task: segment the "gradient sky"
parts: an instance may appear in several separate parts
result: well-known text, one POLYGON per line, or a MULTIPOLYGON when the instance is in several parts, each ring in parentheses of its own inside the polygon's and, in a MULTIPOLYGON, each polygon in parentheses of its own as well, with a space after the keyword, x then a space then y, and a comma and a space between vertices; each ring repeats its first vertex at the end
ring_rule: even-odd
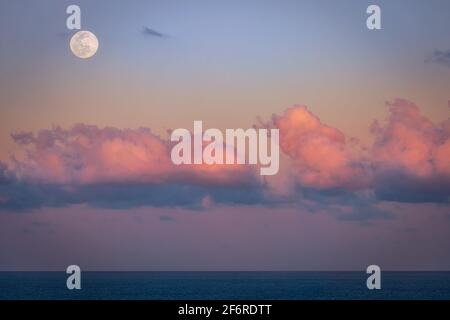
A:
POLYGON ((293 1, 287 0, 229 1, 47 1, 1 0, 0 11, 0 270, 62 270, 71 263, 92 270, 363 270, 370 264, 397 270, 450 270, 450 41, 450 2, 445 0, 421 1, 293 1), (168 129, 192 127, 194 120, 202 120, 207 128, 249 128, 260 120, 281 129, 282 167, 278 176, 262 182, 250 172, 200 169, 179 173, 154 161, 164 156, 168 129), (68 43, 73 32, 65 27, 67 5, 78 4, 82 12, 82 28, 97 34, 101 48, 91 60, 79 60, 70 52, 68 43), (370 31, 365 27, 367 5, 378 4, 382 11, 382 30, 370 31), (64 139, 53 145, 47 140, 58 135, 86 138, 88 151, 64 139), (354 138, 359 140, 356 155, 350 148, 354 138), (45 131, 40 137, 20 133, 45 131), (162 36, 146 33, 145 28, 158 31, 162 36), (138 131, 139 127, 150 128, 152 133, 138 131))

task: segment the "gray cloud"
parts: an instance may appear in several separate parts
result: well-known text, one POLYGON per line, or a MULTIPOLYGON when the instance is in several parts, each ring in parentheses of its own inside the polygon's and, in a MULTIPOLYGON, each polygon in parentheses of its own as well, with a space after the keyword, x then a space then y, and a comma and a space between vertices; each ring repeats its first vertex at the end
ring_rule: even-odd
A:
POLYGON ((450 50, 443 51, 439 50, 435 50, 432 55, 427 61, 436 63, 450 67, 450 50))
POLYGON ((418 177, 400 170, 394 170, 378 175, 374 183, 374 189, 378 200, 391 201, 409 203, 450 203, 450 179, 448 176, 438 175, 423 177, 418 177))
POLYGON ((0 211, 8 211, 19 212, 48 207, 56 208, 79 204, 87 204, 92 207, 114 209, 128 209, 140 207, 167 207, 172 208, 181 207, 193 210, 204 210, 203 200, 207 197, 211 198, 217 205, 249 205, 262 204, 266 202, 261 187, 255 186, 230 187, 226 186, 213 188, 206 186, 170 183, 162 184, 140 184, 130 183, 98 184, 68 187, 60 184, 35 184, 17 181, 6 184, 0 184, 0 211))
POLYGON ((0 185, 7 184, 9 181, 10 180, 7 173, 7 165, 0 161, 0 185))
MULTIPOLYGON (((263 185, 259 184, 236 186, 221 186, 195 185, 187 183, 144 184, 138 183, 121 183, 105 184, 101 183, 68 187, 60 184, 47 184, 23 182, 9 178, 7 182, 0 185, 0 193, 2 201, 0 201, 0 211, 11 212, 26 212, 43 208, 63 208, 79 204, 86 204, 91 207, 121 210, 143 207, 170 208, 182 208, 192 210, 205 210, 210 207, 204 204, 206 198, 216 206, 260 205, 274 208, 287 206, 302 209, 306 209, 312 213, 321 211, 330 212, 339 220, 348 221, 358 221, 362 222, 377 219, 391 219, 393 215, 376 207, 376 198, 339 189, 331 190, 318 190, 307 188, 299 188, 295 195, 289 199, 281 199, 267 196, 263 185)), ((162 217, 160 221, 170 221, 169 217, 162 217)))
POLYGON ((142 29, 142 34, 146 35, 147 36, 152 36, 162 38, 166 38, 169 36, 146 26, 145 25, 142 29))

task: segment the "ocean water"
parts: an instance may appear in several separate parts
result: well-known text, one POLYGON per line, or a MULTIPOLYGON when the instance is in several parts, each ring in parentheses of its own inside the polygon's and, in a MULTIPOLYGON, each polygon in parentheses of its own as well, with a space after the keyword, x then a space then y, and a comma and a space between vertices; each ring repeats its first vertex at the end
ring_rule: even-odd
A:
POLYGON ((367 290, 366 285, 367 274, 363 272, 83 272, 81 280, 82 290, 70 290, 66 288, 67 275, 63 272, 0 272, 0 299, 132 299, 177 300, 217 299, 232 300, 274 300, 357 299, 450 299, 450 272, 382 272, 382 290, 367 290))

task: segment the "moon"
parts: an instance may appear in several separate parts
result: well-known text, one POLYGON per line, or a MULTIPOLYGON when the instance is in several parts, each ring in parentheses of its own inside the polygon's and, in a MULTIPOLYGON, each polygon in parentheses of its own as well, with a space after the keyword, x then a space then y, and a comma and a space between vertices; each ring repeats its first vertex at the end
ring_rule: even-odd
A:
POLYGON ((73 54, 79 58, 84 59, 90 58, 95 55, 98 49, 99 45, 98 39, 91 31, 79 31, 73 35, 70 41, 70 48, 73 54))

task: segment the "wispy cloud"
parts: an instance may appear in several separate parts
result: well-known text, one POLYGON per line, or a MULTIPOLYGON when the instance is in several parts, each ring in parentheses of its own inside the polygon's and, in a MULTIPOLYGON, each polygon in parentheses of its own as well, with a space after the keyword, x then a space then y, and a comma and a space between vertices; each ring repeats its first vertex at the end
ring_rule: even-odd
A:
POLYGON ((143 35, 157 37, 162 38, 166 38, 169 36, 165 34, 155 30, 155 29, 150 28, 146 26, 145 25, 142 29, 142 33, 143 35))
POLYGON ((427 62, 431 62, 436 63, 450 67, 450 50, 443 51, 439 50, 435 50, 429 59, 427 59, 427 62))

